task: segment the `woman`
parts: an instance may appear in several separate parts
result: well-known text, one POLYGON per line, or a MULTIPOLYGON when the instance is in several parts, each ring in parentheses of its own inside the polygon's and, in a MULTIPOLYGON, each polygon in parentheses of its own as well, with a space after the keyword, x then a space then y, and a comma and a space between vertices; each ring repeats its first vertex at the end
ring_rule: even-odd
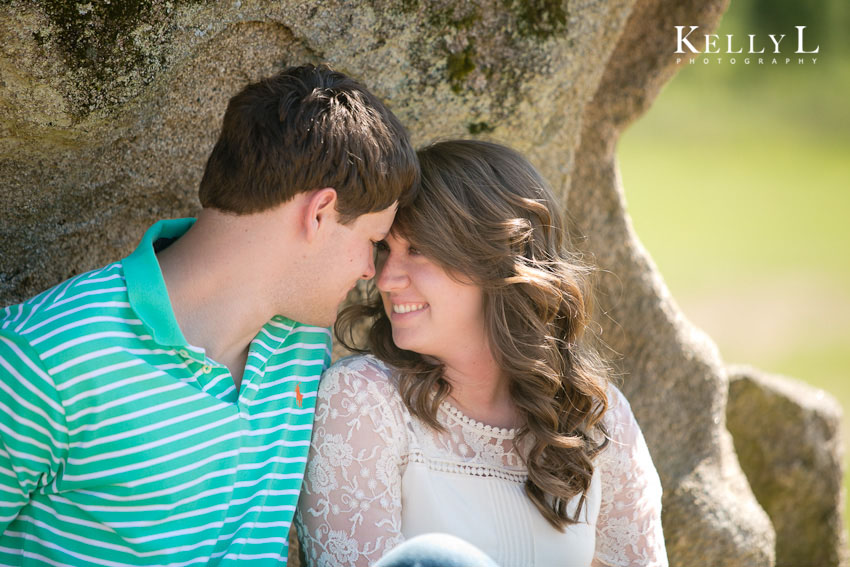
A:
POLYGON ((370 304, 347 309, 335 327, 339 339, 348 343, 364 317, 375 318, 368 335, 368 355, 345 358, 326 371, 318 396, 313 442, 299 508, 299 533, 309 565, 370 565, 409 537, 427 533, 448 533, 477 546, 501 566, 667 565, 660 519, 661 484, 627 400, 608 382, 605 368, 582 334, 588 322, 587 270, 565 250, 565 232, 555 198, 537 171, 520 154, 499 145, 477 141, 449 141, 421 149, 422 187, 414 203, 398 212, 391 234, 376 245, 377 293, 370 304))

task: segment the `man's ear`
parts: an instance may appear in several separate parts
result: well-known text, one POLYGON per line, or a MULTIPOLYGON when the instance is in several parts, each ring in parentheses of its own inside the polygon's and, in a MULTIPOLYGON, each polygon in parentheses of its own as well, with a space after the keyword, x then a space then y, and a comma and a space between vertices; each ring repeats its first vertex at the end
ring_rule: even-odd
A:
POLYGON ((306 206, 303 211, 304 217, 305 237, 310 243, 315 239, 321 227, 331 221, 335 221, 338 216, 336 210, 337 194, 334 188, 322 188, 314 191, 307 201, 306 206))

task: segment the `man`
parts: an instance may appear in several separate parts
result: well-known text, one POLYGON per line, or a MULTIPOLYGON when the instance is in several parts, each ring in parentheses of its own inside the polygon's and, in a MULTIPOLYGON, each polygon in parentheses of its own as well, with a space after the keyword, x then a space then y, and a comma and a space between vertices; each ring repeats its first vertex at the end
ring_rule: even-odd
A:
POLYGON ((358 280, 374 274, 372 244, 388 234, 398 203, 407 200, 418 184, 418 162, 402 125, 378 99, 350 78, 324 67, 302 66, 250 85, 231 99, 199 189, 202 210, 197 219, 161 221, 148 230, 137 249, 126 259, 71 279, 19 305, 5 308, 0 322, 0 564, 141 565, 231 564, 250 559, 253 565, 286 563, 288 534, 303 475, 310 440, 315 397, 320 374, 330 361, 330 326, 339 304, 358 280))

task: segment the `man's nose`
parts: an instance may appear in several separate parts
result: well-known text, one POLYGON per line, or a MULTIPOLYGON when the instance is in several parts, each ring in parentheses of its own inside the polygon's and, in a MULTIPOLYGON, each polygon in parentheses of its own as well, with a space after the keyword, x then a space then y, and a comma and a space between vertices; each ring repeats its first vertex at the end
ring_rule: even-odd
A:
POLYGON ((366 280, 370 279, 375 276, 376 272, 373 254, 369 253, 367 257, 367 265, 365 271, 361 274, 360 278, 366 280))

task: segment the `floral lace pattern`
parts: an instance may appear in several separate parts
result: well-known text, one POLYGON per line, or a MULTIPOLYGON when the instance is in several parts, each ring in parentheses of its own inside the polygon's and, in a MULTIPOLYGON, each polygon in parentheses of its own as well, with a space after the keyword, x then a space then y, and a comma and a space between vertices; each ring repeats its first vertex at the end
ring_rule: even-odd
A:
MULTIPOLYGON (((392 371, 374 357, 360 356, 340 360, 324 374, 318 396, 313 441, 295 523, 308 566, 369 566, 405 539, 402 530, 402 476, 409 463, 422 463, 430 469, 478 477, 491 477, 522 483, 528 475, 514 444, 515 431, 487 426, 469 418, 445 401, 436 416, 446 430, 438 433, 409 413, 396 389, 392 371)), ((641 433, 626 399, 612 386, 609 395, 610 409, 605 418, 611 440, 608 447, 596 460, 602 488, 600 511, 596 525, 596 550, 592 566, 667 565, 660 519, 661 486, 641 433)))
POLYGON ((668 565, 661 521, 661 507, 662 487, 642 433, 627 400, 617 389, 611 386, 608 393, 610 407, 604 418, 610 440, 609 445, 597 458, 596 466, 601 478, 602 492, 600 511, 596 526, 597 540, 593 566, 664 566, 668 565))

